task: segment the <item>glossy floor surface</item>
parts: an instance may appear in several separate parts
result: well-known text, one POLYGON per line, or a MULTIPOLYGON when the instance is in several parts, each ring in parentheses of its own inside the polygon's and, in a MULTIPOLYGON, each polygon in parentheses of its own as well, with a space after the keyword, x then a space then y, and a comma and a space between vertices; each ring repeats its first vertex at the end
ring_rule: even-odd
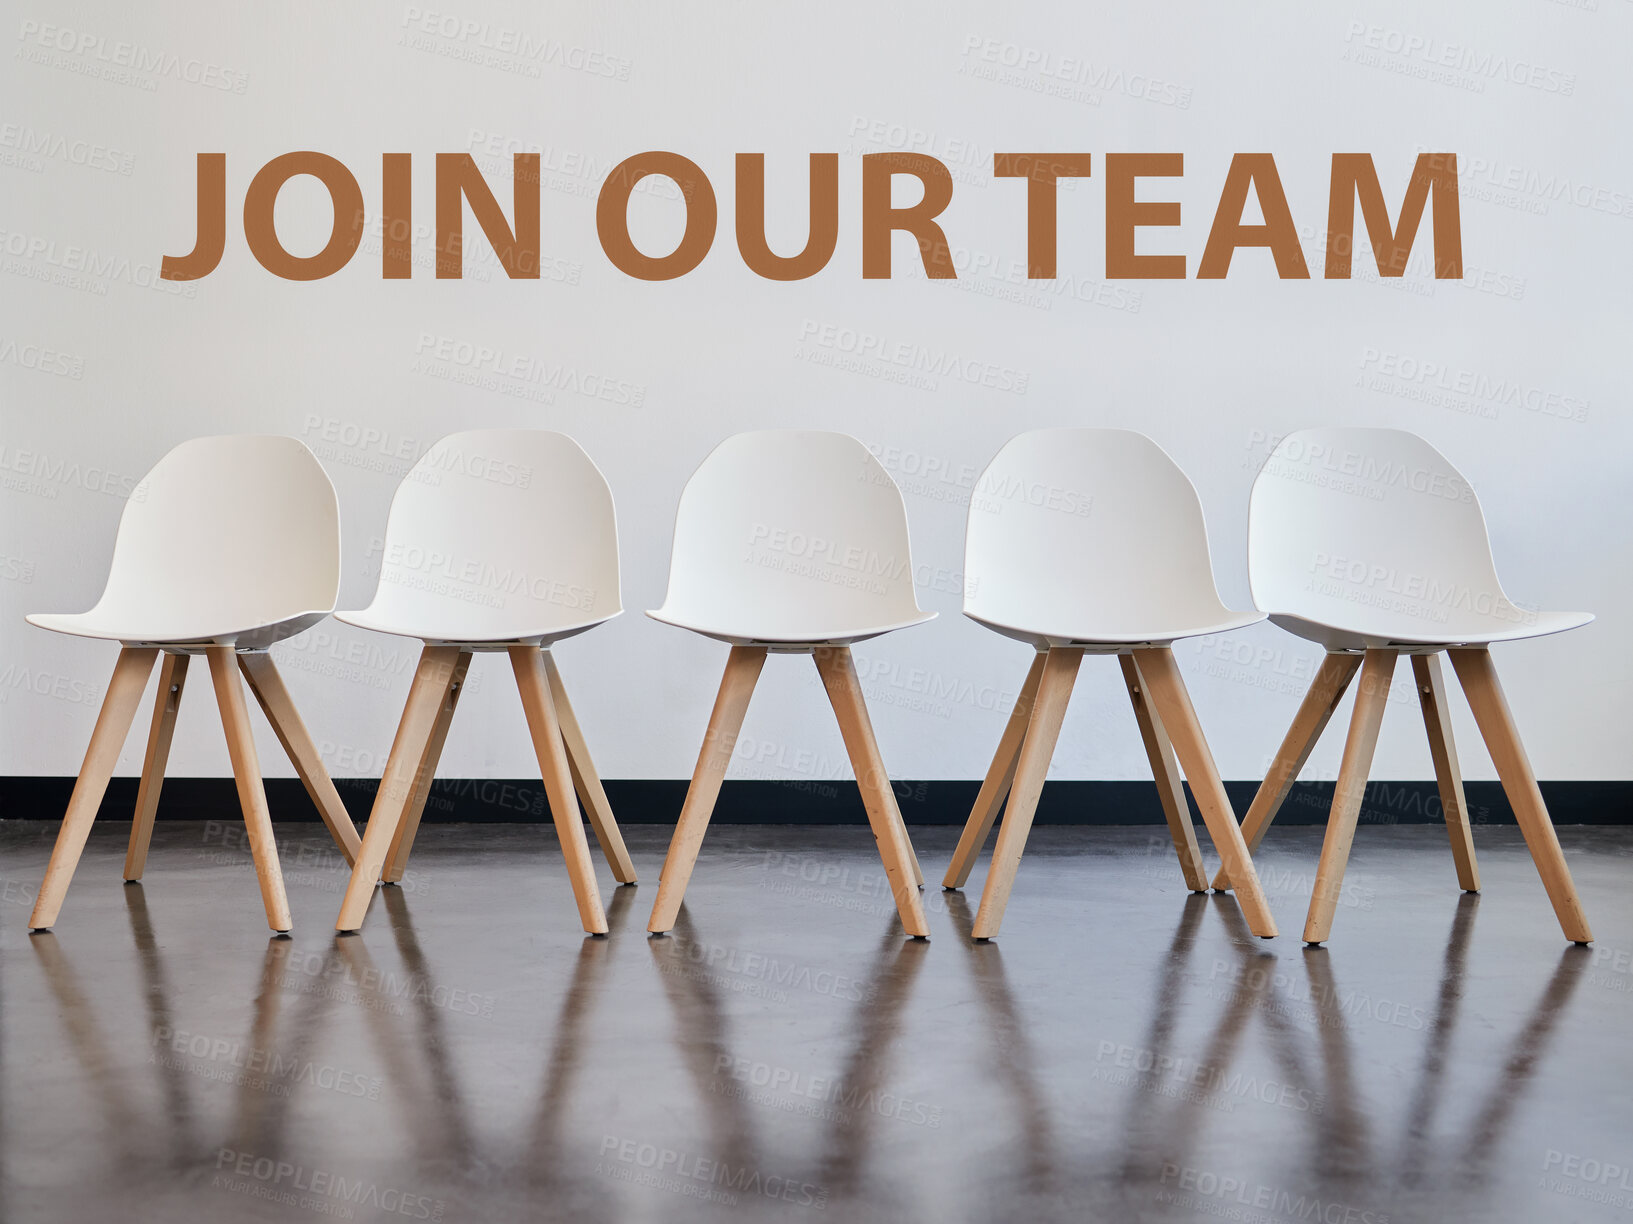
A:
POLYGON ((1580 949, 1563 941, 1516 829, 1477 829, 1484 895, 1460 895, 1443 830, 1362 827, 1329 947, 1307 951, 1298 940, 1321 830, 1274 829, 1258 859, 1282 937, 1253 939, 1230 897, 1188 895, 1162 828, 1036 829, 998 941, 967 938, 985 861, 963 895, 936 889, 957 830, 918 830, 932 940, 904 940, 866 828, 719 827, 711 831, 673 936, 645 935, 666 830, 627 829, 642 883, 617 890, 601 864, 611 937, 584 938, 548 827, 427 826, 403 888, 380 890, 360 936, 332 935, 346 871, 318 824, 279 827, 295 932, 269 940, 241 824, 160 823, 143 885, 120 883, 125 823, 99 821, 55 931, 29 936, 26 921, 56 826, 24 820, 0 828, 0 1219, 7 1221, 387 1220, 1306 1221, 1342 1222, 1627 1220, 1633 1192, 1633 829, 1564 828, 1561 837, 1600 943, 1580 949))

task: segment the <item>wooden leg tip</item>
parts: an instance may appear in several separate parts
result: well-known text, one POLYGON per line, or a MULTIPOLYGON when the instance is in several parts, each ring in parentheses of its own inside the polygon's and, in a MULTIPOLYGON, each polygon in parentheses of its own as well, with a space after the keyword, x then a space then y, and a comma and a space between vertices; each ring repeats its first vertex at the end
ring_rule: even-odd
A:
POLYGON ((1323 941, 1305 940, 1305 948, 1313 948, 1320 949, 1323 945, 1323 941))
POLYGON ((29 927, 29 935, 48 933, 50 933, 51 929, 50 927, 29 927))

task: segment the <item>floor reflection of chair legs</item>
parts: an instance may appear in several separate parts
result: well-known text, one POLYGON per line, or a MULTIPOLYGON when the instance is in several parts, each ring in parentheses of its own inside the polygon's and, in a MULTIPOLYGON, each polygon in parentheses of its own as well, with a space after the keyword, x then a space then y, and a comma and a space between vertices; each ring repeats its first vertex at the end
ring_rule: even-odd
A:
POLYGON ((1442 967, 1440 986, 1433 1018, 1402 1135, 1400 1162, 1402 1184, 1410 1189, 1442 1172, 1429 1155, 1435 1111, 1441 1102, 1451 1040, 1457 1026, 1465 984, 1467 959, 1474 918, 1480 901, 1480 894, 1467 892, 1460 895, 1442 967))
POLYGON ((1057 1152, 1051 1104, 1039 1085, 1036 1054, 1010 988, 997 941, 978 943, 973 940, 973 914, 962 891, 946 891, 942 895, 961 944, 967 949, 970 964, 989 1023, 988 1033, 997 1056, 996 1066, 1013 1100, 1027 1182, 1047 1197, 1057 1190, 1057 1152))
POLYGON ((1121 1173, 1126 1182, 1148 1181, 1158 1174, 1162 1165, 1180 1159, 1195 1146, 1208 1115, 1208 1100, 1223 1083, 1255 1015, 1264 1021, 1265 1036, 1290 1089, 1306 1089, 1309 1080, 1298 1053, 1294 1033, 1274 1004, 1275 968, 1280 962, 1249 930, 1238 907, 1220 894, 1188 896, 1161 971, 1163 975, 1142 1051, 1156 1066, 1164 1056, 1171 1056, 1183 998, 1190 991, 1183 971, 1192 951, 1202 914, 1211 907, 1225 926, 1239 961, 1230 994, 1221 1007, 1218 1019, 1202 1053, 1195 1060, 1196 1067, 1205 1074, 1194 1098, 1176 1093, 1169 1108, 1164 1109, 1165 1094, 1141 1091, 1130 1092, 1128 1116, 1122 1128, 1126 1141, 1121 1173))
POLYGON ((570 1212, 575 1222, 617 1219, 617 1203, 611 1187, 586 1174, 595 1161, 586 1159, 581 1146, 588 1136, 582 1133, 564 1133, 563 1122, 573 1116, 575 1088, 585 1065, 585 1039, 592 1014, 604 991, 611 960, 612 939, 626 927, 638 889, 624 886, 612 891, 606 910, 609 938, 582 939, 571 975, 563 993, 539 1093, 537 1109, 521 1160, 522 1182, 530 1193, 541 1193, 570 1212))
POLYGON ((719 991, 703 964, 691 965, 686 951, 687 947, 702 947, 686 909, 682 906, 669 937, 650 938, 646 941, 674 1017, 675 1041, 707 1117, 705 1128, 721 1158, 739 1168, 753 1163, 756 1128, 742 1099, 732 1093, 718 1091, 716 1076, 730 1050, 725 1031, 726 1022, 719 991))
POLYGON ((126 1074, 114 1058, 104 1032, 76 974, 52 931, 32 932, 28 941, 58 1006, 59 1019, 83 1074, 83 1082, 98 1100, 105 1131, 102 1149, 118 1166, 134 1169, 144 1164, 148 1158, 137 1150, 151 1132, 144 1114, 132 1099, 126 1074))
POLYGON ((402 956, 406 965, 414 958, 405 994, 411 997, 418 1012, 419 1036, 405 1036, 399 1029, 397 1011, 388 986, 394 980, 378 971, 365 941, 356 934, 336 934, 333 942, 334 954, 348 967, 352 984, 375 1000, 364 999, 361 1006, 389 1085, 401 1102, 400 1116, 414 1148, 416 1165, 462 1176, 474 1168, 475 1150, 460 1082, 451 1065, 449 1044, 441 1032, 441 1017, 436 1013, 436 984, 413 935, 406 905, 400 889, 382 889, 399 946, 411 949, 402 956))
MULTIPOLYGON (((873 959, 870 980, 880 984, 872 998, 864 997, 858 1004, 849 1030, 855 1035, 838 1082, 848 1094, 856 1094, 861 1100, 876 1099, 876 1089, 887 1079, 890 1058, 902 1028, 902 1012, 930 949, 925 940, 902 940, 900 928, 892 923, 884 932, 873 959)), ((866 1108, 855 1110, 849 1125, 836 1119, 831 1144, 818 1181, 839 1193, 852 1193, 860 1183, 868 1159, 876 1149, 869 1140, 879 1114, 866 1108)))
MULTIPOLYGON (((246 1049, 253 1055, 270 1058, 274 1053, 287 1064, 299 1065, 301 1053, 311 1047, 333 1002, 325 991, 303 995, 292 1010, 292 1018, 282 1019, 286 1003, 284 982, 288 975, 288 963, 294 946, 287 936, 275 935, 268 939, 262 962, 246 1049)), ((247 1068, 238 1083, 238 1106, 234 1116, 234 1130, 225 1144, 237 1150, 282 1151, 290 1116, 291 1093, 269 1092, 261 1077, 247 1068)))
POLYGON ((1318 1040, 1325 1083, 1325 1105, 1313 1134, 1317 1141, 1311 1145, 1311 1164, 1327 1183, 1360 1187, 1376 1170, 1364 1096, 1355 1080, 1349 1030, 1346 1023, 1343 1001, 1334 974, 1332 953, 1328 947, 1305 946, 1301 953, 1317 1015, 1318 1040))
MULTIPOLYGON (((144 997, 150 1029, 150 1041, 156 1041, 158 1034, 175 1031, 175 1022, 171 1007, 173 992, 153 931, 142 884, 137 881, 126 881, 123 892, 144 986, 144 997)), ((154 1063, 165 1108, 173 1162, 179 1164, 191 1160, 198 1151, 194 1110, 182 1074, 162 1057, 155 1057, 154 1063)))
POLYGON ((1560 957, 1526 1024, 1516 1036, 1486 1102, 1474 1112, 1480 1123, 1472 1132, 1459 1161, 1469 1181, 1479 1181, 1497 1148, 1497 1139, 1512 1121, 1514 1110, 1550 1046, 1557 1023, 1565 1011, 1594 955, 1591 947, 1574 944, 1561 950, 1560 957))
POLYGON ((446 1013, 434 1003, 436 979, 430 969, 412 923, 407 896, 401 887, 380 889, 396 948, 411 980, 419 987, 410 992, 419 1005, 416 1009, 419 1049, 423 1051, 430 1092, 438 1108, 447 1112, 447 1123, 454 1136, 458 1151, 473 1154, 476 1150, 464 1104, 464 1095, 449 1057, 450 1045, 444 1031, 446 1013))

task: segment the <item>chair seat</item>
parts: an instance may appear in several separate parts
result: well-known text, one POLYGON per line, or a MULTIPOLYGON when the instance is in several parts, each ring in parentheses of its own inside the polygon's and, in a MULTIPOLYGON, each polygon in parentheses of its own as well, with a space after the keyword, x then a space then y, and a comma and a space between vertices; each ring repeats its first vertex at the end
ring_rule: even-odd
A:
POLYGON ((1592 613, 1556 611, 1531 612, 1515 609, 1512 617, 1472 617, 1460 622, 1430 627, 1420 618, 1405 618, 1381 612, 1375 619, 1358 618, 1341 625, 1273 612, 1268 617, 1276 626, 1332 650, 1358 651, 1370 648, 1417 647, 1440 649, 1457 646, 1474 646, 1550 635, 1586 625, 1595 619, 1592 613))
POLYGON ((1059 646, 1082 647, 1091 650, 1125 649, 1131 646, 1163 646, 1180 639, 1233 631, 1265 620, 1265 614, 1257 611, 1233 612, 1223 610, 1225 614, 1217 619, 1197 620, 1188 623, 1183 620, 1148 626, 1133 627, 1086 624, 1050 624, 1020 625, 1003 623, 965 611, 965 616, 1003 635, 1032 644, 1040 649, 1059 646))
POLYGON ((430 643, 454 645, 473 650, 501 650, 516 644, 537 644, 545 646, 578 635, 621 614, 621 610, 564 626, 559 624, 546 628, 518 625, 514 629, 494 630, 481 636, 472 636, 468 626, 462 627, 450 618, 439 619, 433 616, 423 618, 383 615, 370 608, 352 611, 335 611, 334 618, 356 627, 399 636, 418 638, 430 643))
POLYGON ((317 609, 273 622, 254 625, 225 625, 207 622, 187 623, 145 621, 126 610, 107 611, 94 608, 84 613, 28 614, 25 619, 34 626, 53 631, 88 638, 116 640, 129 645, 235 645, 241 649, 262 649, 303 632, 329 615, 328 609, 317 609))
POLYGON ((870 627, 838 626, 814 622, 808 625, 793 621, 776 626, 735 624, 693 616, 664 608, 646 612, 652 619, 735 645, 768 645, 786 648, 807 648, 847 645, 933 620, 937 613, 926 612, 904 619, 870 627))

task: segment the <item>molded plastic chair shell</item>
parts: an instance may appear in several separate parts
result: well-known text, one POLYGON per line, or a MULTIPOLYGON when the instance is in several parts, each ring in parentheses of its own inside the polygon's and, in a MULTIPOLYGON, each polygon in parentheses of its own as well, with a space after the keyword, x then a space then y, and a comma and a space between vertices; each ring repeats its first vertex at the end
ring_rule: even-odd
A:
POLYGON ((1179 638, 1236 629, 1264 619, 1262 612, 1235 612, 1224 605, 1215 587, 1201 502, 1188 477, 1154 441, 1139 432, 1118 429, 1056 428, 1021 433, 999 449, 974 488, 967 517, 964 614, 989 628, 1038 646, 1077 645, 1092 649, 1165 644, 1179 638))
POLYGON ((1324 428, 1292 432, 1277 445, 1253 485, 1249 523, 1249 572, 1255 601, 1277 625, 1332 650, 1481 644, 1540 636, 1581 626, 1594 619, 1589 613, 1529 611, 1511 602, 1498 581, 1483 512, 1469 482, 1429 442, 1407 431, 1377 428, 1324 428))
POLYGON ((742 433, 725 440, 702 462, 683 490, 677 511, 669 586, 663 607, 647 615, 733 644, 832 645, 854 642, 933 619, 917 605, 906 513, 901 493, 886 470, 858 439, 842 433, 774 430, 742 433))
POLYGON ((235 644, 241 649, 260 649, 305 630, 332 611, 340 579, 340 520, 334 488, 314 454, 296 438, 273 435, 226 435, 191 439, 168 452, 135 488, 122 513, 105 590, 95 606, 82 614, 32 614, 26 619, 35 626, 80 636, 118 640, 130 645, 235 644))
POLYGON ((394 494, 385 533, 379 582, 373 601, 364 610, 337 612, 337 619, 368 629, 438 642, 499 647, 510 644, 550 643, 587 630, 621 613, 617 528, 612 494, 602 473, 578 443, 563 433, 535 430, 501 429, 458 432, 440 440, 416 463, 394 494))

